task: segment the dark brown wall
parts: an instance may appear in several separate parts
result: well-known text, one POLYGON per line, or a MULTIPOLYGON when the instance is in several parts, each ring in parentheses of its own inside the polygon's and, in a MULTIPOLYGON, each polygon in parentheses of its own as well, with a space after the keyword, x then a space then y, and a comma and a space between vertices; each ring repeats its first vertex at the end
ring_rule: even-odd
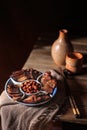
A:
POLYGON ((79 31, 82 33, 86 33, 87 29, 87 16, 86 11, 87 13, 86 3, 82 1, 81 2, 77 0, 78 1, 70 0, 35 0, 27 0, 29 1, 21 0, 8 0, 10 1, 3 0, 1 4, 0 3, 0 8, 1 22, 9 28, 9 29, 17 38, 20 37, 25 34, 26 28, 28 32, 28 33, 32 31, 34 32, 34 31, 38 32, 39 31, 44 31, 48 30, 50 33, 50 31, 54 31, 54 32, 61 28, 67 28, 74 34, 79 33, 79 31))

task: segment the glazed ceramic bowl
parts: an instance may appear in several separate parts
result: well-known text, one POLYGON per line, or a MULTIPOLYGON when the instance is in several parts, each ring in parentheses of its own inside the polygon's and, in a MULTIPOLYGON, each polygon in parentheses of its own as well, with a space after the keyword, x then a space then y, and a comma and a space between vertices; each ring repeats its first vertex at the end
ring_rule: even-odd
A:
POLYGON ((66 56, 66 64, 65 68, 70 71, 74 73, 80 72, 82 70, 83 60, 83 54, 82 54, 78 52, 71 52, 73 53, 68 53, 66 56))

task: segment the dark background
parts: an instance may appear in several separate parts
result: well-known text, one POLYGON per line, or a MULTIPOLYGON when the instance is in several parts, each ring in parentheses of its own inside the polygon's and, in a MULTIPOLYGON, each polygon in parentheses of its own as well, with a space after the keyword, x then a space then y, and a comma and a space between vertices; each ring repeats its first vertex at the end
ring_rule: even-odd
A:
MULTIPOLYGON (((16 34, 23 35, 24 37, 24 33, 27 31, 31 33, 31 31, 35 32, 42 31, 40 32, 45 31, 53 32, 59 31, 57 30, 61 28, 65 28, 69 29, 70 33, 73 34, 77 35, 81 33, 81 34, 86 33, 87 35, 87 11, 86 4, 84 1, 84 0, 80 2, 81 1, 69 0, 36 0, 38 1, 32 0, 12 0, 14 1, 8 0, 10 1, 2 0, 4 1, 0 2, 0 21, 2 25, 3 23, 4 28, 8 30, 13 34, 11 35, 18 35, 16 34)), ((17 36, 16 37, 17 39, 17 36)))

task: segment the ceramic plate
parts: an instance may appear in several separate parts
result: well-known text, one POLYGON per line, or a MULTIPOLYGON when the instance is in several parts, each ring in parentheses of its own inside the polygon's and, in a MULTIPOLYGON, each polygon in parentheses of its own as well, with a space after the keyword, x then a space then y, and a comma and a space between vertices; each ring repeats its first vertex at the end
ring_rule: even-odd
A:
POLYGON ((24 105, 32 106, 36 106, 44 104, 51 100, 55 95, 57 91, 57 87, 54 88, 51 94, 52 95, 49 95, 41 93, 41 92, 36 95, 34 95, 38 97, 38 99, 42 98, 42 99, 35 102, 31 102, 30 99, 27 101, 25 101, 29 98, 35 98, 33 97, 27 96, 27 95, 22 93, 20 90, 20 88, 14 85, 10 78, 9 78, 6 83, 5 86, 5 91, 7 95, 10 99, 15 101, 24 105), (44 97, 46 98, 43 98, 44 97))

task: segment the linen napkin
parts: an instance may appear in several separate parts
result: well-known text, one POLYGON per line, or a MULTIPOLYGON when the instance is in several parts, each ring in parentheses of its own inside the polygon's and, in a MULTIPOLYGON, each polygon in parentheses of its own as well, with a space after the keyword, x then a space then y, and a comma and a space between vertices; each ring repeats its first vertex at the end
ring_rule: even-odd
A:
POLYGON ((1 120, 2 130, 48 130, 47 127, 47 125, 52 119, 60 109, 62 104, 66 101, 66 94, 64 85, 64 81, 63 76, 62 76, 60 71, 51 70, 50 69, 52 76, 56 77, 56 78, 59 82, 58 90, 55 96, 49 102, 39 106, 32 107, 28 106, 18 103, 17 102, 10 99, 9 98, 5 91, 2 92, 0 98, 0 110, 1 120))

